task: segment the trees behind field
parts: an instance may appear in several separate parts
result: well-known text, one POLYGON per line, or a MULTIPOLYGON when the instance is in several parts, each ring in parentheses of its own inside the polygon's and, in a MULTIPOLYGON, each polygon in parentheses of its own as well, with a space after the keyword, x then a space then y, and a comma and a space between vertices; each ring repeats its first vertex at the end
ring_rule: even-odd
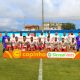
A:
POLYGON ((62 29, 65 30, 75 30, 76 29, 75 24, 71 23, 62 23, 62 29))

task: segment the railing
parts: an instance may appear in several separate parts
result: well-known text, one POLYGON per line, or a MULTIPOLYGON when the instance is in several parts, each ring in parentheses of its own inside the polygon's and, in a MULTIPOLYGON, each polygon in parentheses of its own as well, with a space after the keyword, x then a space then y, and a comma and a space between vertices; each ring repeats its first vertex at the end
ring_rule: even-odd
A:
MULTIPOLYGON (((71 32, 76 33, 80 32, 80 30, 43 30, 45 31, 39 30, 35 30, 37 31, 13 31, 15 32, 11 31, 8 31, 8 33, 21 33, 19 32, 25 33, 29 33, 27 32, 34 33, 41 33, 42 32, 47 33, 48 32, 52 33, 59 32, 57 33, 62 33, 66 32, 67 33, 71 32)), ((3 32, 0 32, 1 33, 5 33, 5 31, 1 31, 3 32)))

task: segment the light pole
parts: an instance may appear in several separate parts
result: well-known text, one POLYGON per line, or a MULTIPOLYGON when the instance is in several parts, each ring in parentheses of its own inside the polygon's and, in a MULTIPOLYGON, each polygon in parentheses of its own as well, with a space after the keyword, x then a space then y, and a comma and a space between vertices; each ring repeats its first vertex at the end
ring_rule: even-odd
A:
POLYGON ((42 0, 42 31, 44 28, 44 1, 42 0))

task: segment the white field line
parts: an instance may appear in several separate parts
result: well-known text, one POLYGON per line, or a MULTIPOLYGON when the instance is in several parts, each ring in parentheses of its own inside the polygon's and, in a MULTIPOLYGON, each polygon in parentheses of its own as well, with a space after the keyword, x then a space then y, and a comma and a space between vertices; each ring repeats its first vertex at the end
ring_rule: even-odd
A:
POLYGON ((42 59, 40 59, 39 69, 38 80, 42 80, 42 59))

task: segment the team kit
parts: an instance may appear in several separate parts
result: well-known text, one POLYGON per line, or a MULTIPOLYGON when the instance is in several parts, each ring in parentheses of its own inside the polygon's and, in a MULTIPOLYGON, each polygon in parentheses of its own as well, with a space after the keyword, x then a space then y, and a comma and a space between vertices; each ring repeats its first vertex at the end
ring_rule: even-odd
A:
POLYGON ((80 33, 79 31, 78 36, 76 36, 72 33, 68 33, 68 36, 66 36, 66 33, 63 33, 63 36, 59 36, 57 32, 52 35, 53 34, 47 33, 47 35, 45 38, 42 32, 38 38, 36 35, 36 33, 34 33, 34 36, 31 36, 29 32, 27 36, 22 36, 22 32, 20 32, 20 36, 17 36, 13 33, 11 37, 8 36, 6 32, 5 34, 6 35, 2 37, 3 51, 4 53, 5 49, 7 51, 13 50, 12 51, 15 49, 19 49, 23 51, 34 51, 39 50, 40 51, 45 50, 49 51, 66 52, 71 51, 76 52, 74 51, 79 51, 80 47, 80 33))

